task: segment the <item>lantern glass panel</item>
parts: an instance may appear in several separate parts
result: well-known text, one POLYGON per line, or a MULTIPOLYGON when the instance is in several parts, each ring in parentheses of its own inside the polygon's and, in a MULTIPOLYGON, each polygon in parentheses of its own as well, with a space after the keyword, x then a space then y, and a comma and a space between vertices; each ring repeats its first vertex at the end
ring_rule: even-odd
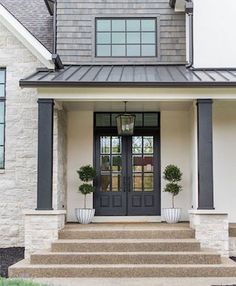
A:
POLYGON ((130 114, 122 114, 118 116, 117 117, 117 126, 118 134, 121 135, 125 136, 126 135, 132 135, 134 131, 135 120, 135 116, 130 114))

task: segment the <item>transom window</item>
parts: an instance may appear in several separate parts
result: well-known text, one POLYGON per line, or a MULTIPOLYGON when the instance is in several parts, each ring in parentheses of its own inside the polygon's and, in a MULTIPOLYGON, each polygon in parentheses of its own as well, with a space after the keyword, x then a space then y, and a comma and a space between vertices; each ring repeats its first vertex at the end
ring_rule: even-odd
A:
POLYGON ((4 167, 4 162, 5 140, 5 102, 6 76, 5 69, 0 69, 0 169, 3 169, 4 167))
POLYGON ((99 57, 157 57, 157 25, 156 18, 117 18, 113 19, 103 18, 96 18, 96 56, 99 57))

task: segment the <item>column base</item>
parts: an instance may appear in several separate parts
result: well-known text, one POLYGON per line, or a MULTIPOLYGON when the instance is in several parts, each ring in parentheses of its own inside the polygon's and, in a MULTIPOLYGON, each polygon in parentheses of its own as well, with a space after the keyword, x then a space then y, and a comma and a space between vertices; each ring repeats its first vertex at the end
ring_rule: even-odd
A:
POLYGON ((65 219, 66 211, 64 210, 47 210, 43 211, 35 210, 30 210, 28 211, 24 211, 25 219, 25 258, 27 258, 33 253, 37 251, 50 248, 52 242, 58 239, 58 231, 64 227, 65 223, 65 219))
POLYGON ((229 230, 228 213, 214 210, 189 210, 190 223, 190 227, 195 229, 195 236, 197 240, 201 243, 201 247, 215 250, 223 256, 225 257, 229 257, 229 230))

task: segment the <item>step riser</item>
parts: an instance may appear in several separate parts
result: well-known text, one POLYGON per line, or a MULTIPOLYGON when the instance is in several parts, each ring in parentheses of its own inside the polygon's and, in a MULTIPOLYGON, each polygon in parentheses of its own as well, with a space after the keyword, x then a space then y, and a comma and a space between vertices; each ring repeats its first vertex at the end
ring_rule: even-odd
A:
POLYGON ((193 230, 184 230, 172 231, 174 230, 168 231, 154 231, 150 230, 144 231, 146 230, 138 231, 116 231, 118 230, 112 231, 73 231, 66 230, 59 232, 59 238, 62 239, 133 239, 131 238, 138 239, 169 239, 167 238, 177 239, 194 238, 195 234, 193 230))
POLYGON ((113 267, 101 268, 92 268, 88 269, 80 268, 49 268, 43 268, 31 269, 27 268, 9 269, 9 275, 11 278, 15 277, 26 278, 36 278, 43 277, 47 278, 56 277, 117 277, 131 278, 142 277, 236 277, 236 268, 229 268, 225 267, 219 269, 213 266, 214 267, 205 268, 200 266, 198 267, 185 267, 173 268, 167 267, 155 268, 151 267, 139 268, 131 267, 133 268, 126 267, 117 269, 113 267))
POLYGON ((160 252, 165 251, 169 252, 174 251, 178 252, 179 251, 200 251, 200 244, 196 242, 190 243, 178 243, 172 242, 174 243, 114 243, 116 244, 110 243, 70 243, 72 244, 66 243, 52 243, 52 252, 124 252, 153 251, 160 252))
POLYGON ((184 255, 179 254, 167 255, 152 255, 148 254, 132 255, 119 255, 115 254, 109 255, 106 254, 102 255, 87 255, 81 254, 75 255, 71 254, 63 255, 58 254, 52 255, 44 255, 36 254, 31 256, 31 263, 34 264, 217 264, 221 263, 220 255, 198 255, 194 254, 184 255))

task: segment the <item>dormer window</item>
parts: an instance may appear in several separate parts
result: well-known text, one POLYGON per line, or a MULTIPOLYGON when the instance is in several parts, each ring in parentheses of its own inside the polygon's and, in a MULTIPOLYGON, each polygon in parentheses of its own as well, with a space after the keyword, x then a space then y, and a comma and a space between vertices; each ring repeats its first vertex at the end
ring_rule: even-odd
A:
POLYGON ((156 18, 96 18, 96 23, 95 27, 96 31, 96 57, 157 57, 157 22, 156 18))

